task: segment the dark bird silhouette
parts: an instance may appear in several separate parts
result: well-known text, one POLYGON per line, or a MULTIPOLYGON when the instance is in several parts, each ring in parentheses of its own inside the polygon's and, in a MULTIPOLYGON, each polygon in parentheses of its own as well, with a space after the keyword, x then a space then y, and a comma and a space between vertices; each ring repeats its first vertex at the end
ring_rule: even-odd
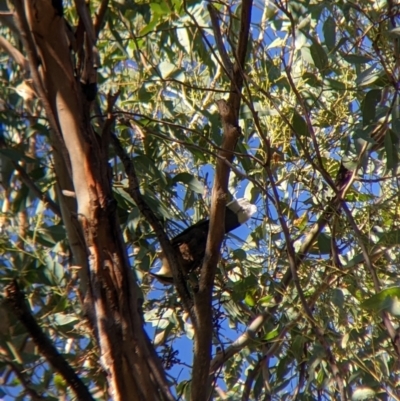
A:
MULTIPOLYGON (((187 228, 170 241, 175 250, 183 270, 186 274, 200 266, 204 257, 209 227, 210 222, 209 219, 204 219, 187 228)), ((245 198, 240 198, 227 204, 225 212, 225 234, 237 228, 251 218, 251 217, 257 210, 256 206, 252 204, 245 198)), ((162 266, 157 273, 149 273, 160 281, 166 283, 172 283, 172 273, 168 261, 161 252, 160 257, 162 261, 162 266)))

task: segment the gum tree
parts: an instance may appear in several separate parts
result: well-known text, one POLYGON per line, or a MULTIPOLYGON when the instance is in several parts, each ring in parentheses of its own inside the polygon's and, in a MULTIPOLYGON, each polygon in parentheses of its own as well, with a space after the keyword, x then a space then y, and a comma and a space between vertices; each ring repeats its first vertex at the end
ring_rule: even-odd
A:
POLYGON ((399 9, 393 2, 219 2, 179 1, 73 2, 39 0, 1 3, 0 169, 2 189, 0 362, 4 393, 20 399, 134 399, 153 400, 194 399, 400 399, 396 384, 399 379, 398 288, 398 139, 399 9), (195 272, 185 276, 169 239, 201 218, 211 219, 204 261, 195 272), (224 238, 224 209, 231 196, 244 196, 258 205, 258 213, 245 227, 224 238), (172 268, 174 285, 162 285, 149 274, 159 263, 160 249, 172 268))

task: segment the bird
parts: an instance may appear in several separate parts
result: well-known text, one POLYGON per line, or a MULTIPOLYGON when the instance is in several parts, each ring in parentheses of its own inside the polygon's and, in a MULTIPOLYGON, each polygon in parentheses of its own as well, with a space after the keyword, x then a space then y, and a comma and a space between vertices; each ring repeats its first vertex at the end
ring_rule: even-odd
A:
MULTIPOLYGON (((186 229, 173 238, 172 237, 171 243, 176 252, 184 273, 187 274, 200 266, 205 254, 206 245, 210 222, 210 219, 202 219, 186 229)), ((225 216, 225 234, 229 233, 250 219, 257 212, 257 207, 249 202, 246 198, 239 198, 232 201, 226 205, 225 216)), ((161 252, 159 256, 162 262, 160 270, 156 273, 149 273, 154 277, 164 284, 169 284, 173 282, 172 276, 172 272, 166 257, 161 252)))

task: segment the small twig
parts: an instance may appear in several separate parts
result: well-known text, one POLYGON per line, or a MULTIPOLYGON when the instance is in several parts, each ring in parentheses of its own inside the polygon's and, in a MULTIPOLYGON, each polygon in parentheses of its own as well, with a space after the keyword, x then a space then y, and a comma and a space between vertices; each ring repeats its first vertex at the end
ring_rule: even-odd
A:
POLYGON ((26 171, 17 163, 13 161, 12 163, 14 168, 18 171, 19 177, 24 184, 34 193, 36 197, 46 204, 47 207, 56 215, 61 218, 61 212, 59 207, 56 202, 53 201, 48 195, 43 193, 32 180, 26 171))
POLYGON ((43 401, 47 399, 47 397, 42 396, 35 390, 30 378, 26 377, 26 376, 21 368, 15 363, 11 362, 7 362, 7 363, 11 368, 14 373, 24 388, 26 392, 33 401, 43 401))
MULTIPOLYGON (((19 173, 19 177, 24 184, 34 193, 36 197, 46 204, 53 213, 61 218, 61 212, 59 206, 47 195, 43 193, 37 186, 22 166, 16 162, 12 160, 12 164, 15 170, 19 173)), ((6 142, 5 144, 4 138, 0 138, 0 148, 6 149, 7 147, 6 142)))
POLYGON ((212 361, 210 365, 210 373, 216 372, 223 364, 226 361, 240 351, 251 340, 255 338, 256 334, 264 325, 268 318, 272 317, 268 308, 260 314, 250 323, 245 332, 241 335, 222 353, 216 355, 212 361))
MULTIPOLYGON (((377 274, 372 264, 371 258, 363 241, 361 233, 345 201, 342 201, 341 205, 353 230, 358 241, 358 243, 361 249, 365 264, 373 279, 375 292, 379 292, 381 289, 381 285, 377 274)), ((395 347, 396 354, 400 356, 400 338, 391 321, 386 311, 380 313, 386 329, 395 347)))
POLYGON ((210 51, 226 73, 229 78, 230 76, 229 71, 226 70, 223 61, 219 58, 217 53, 214 48, 214 47, 210 42, 207 36, 204 32, 204 29, 199 24, 197 20, 189 10, 186 0, 184 0, 183 3, 184 10, 187 15, 191 18, 194 24, 198 30, 201 34, 204 41, 207 45, 210 51))
POLYGON ((109 92, 107 96, 107 100, 106 119, 103 124, 101 139, 101 144, 102 150, 105 166, 108 162, 108 151, 111 133, 111 129, 115 121, 115 115, 113 111, 114 106, 119 96, 120 92, 118 90, 114 95, 109 92))

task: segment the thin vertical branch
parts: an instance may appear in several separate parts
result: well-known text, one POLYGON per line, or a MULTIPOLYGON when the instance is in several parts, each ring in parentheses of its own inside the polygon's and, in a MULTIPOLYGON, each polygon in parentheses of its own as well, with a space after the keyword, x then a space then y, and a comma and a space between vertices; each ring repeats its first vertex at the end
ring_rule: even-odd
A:
POLYGON ((213 187, 209 229, 205 255, 200 275, 199 290, 194 296, 196 321, 194 323, 195 330, 193 375, 191 397, 192 401, 200 401, 204 399, 205 388, 208 393, 211 389, 211 381, 209 375, 209 371, 211 359, 212 329, 212 294, 216 269, 220 253, 220 249, 224 234, 225 207, 227 199, 230 168, 221 159, 225 159, 232 163, 234 156, 234 152, 240 133, 238 122, 244 77, 243 73, 244 69, 249 37, 252 6, 252 0, 243 0, 240 24, 239 42, 237 47, 231 80, 231 93, 227 102, 221 99, 217 103, 223 127, 223 139, 221 149, 218 154, 222 157, 217 160, 213 187))

